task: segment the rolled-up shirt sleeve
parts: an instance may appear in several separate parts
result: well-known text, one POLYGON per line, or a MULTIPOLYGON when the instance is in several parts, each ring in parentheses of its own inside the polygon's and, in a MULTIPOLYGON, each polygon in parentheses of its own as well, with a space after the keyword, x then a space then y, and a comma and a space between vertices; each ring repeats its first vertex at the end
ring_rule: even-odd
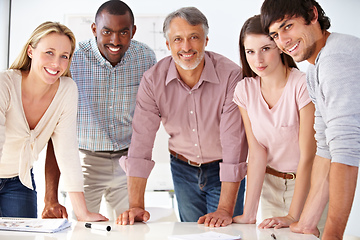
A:
POLYGON ((360 90, 359 79, 359 57, 353 58, 347 54, 338 54, 327 58, 323 58, 319 65, 319 75, 323 80, 320 84, 320 91, 322 94, 322 100, 323 114, 323 118, 325 114, 325 123, 321 125, 321 129, 317 126, 317 132, 318 146, 318 153, 323 155, 322 150, 323 144, 318 140, 323 139, 323 131, 326 138, 326 145, 328 145, 330 153, 329 155, 332 162, 342 163, 348 165, 359 167, 360 151, 360 105, 358 104, 360 100, 359 94, 360 90), (326 128, 324 132, 324 128, 326 124, 326 128), (347 64, 350 62, 354 64, 347 64))
POLYGON ((234 91, 237 84, 242 78, 241 73, 239 72, 234 72, 230 75, 229 84, 227 89, 227 93, 221 116, 220 125, 220 136, 222 147, 223 162, 220 165, 220 180, 226 182, 239 182, 246 176, 246 160, 247 159, 248 147, 245 135, 244 127, 239 109, 233 101, 234 91))

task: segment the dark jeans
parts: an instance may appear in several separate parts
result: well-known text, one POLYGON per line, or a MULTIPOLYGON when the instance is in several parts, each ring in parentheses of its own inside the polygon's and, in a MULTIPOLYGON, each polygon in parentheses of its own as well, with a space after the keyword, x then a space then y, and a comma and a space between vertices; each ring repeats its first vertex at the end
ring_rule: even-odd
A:
POLYGON ((34 190, 32 190, 24 186, 20 181, 19 177, 7 178, 0 178, 0 217, 12 217, 33 218, 37 218, 37 196, 36 189, 33 172, 31 171, 32 182, 34 190))
MULTIPOLYGON (((198 167, 191 166, 187 163, 178 159, 174 156, 170 154, 171 160, 171 169, 175 192, 178 204, 180 218, 182 222, 196 222, 202 216, 208 213, 214 212, 217 210, 221 189, 221 184, 219 176, 219 165, 220 161, 205 164, 198 167)), ((245 184, 245 179, 241 181, 234 213, 234 216, 241 215, 243 211, 245 184)))

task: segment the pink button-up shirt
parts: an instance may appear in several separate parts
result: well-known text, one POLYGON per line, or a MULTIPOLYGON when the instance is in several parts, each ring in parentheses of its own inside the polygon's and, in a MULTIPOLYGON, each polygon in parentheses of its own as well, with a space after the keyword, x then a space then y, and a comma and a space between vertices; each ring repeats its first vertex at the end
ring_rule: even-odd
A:
POLYGON ((166 131, 170 135, 169 148, 174 151, 192 161, 203 164, 219 159, 224 159, 220 165, 220 180, 227 182, 238 182, 242 180, 246 173, 247 143, 240 113, 236 105, 232 100, 235 87, 242 78, 241 69, 237 64, 218 54, 206 51, 204 68, 198 83, 191 89, 181 80, 172 57, 167 57, 160 61, 143 75, 137 95, 137 102, 133 122, 133 132, 128 157, 121 157, 120 164, 129 176, 147 178, 155 163, 151 160, 154 141, 161 120, 166 131))

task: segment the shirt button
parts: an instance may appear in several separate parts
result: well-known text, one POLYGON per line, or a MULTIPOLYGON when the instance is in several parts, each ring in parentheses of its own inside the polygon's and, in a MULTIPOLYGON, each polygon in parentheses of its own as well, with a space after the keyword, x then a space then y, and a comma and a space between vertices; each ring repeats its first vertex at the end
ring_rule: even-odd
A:
POLYGON ((194 132, 197 130, 193 129, 191 130, 194 132))
POLYGON ((193 114, 193 111, 190 111, 190 114, 193 114))
POLYGON ((189 93, 190 94, 192 94, 191 90, 189 93))
POLYGON ((196 144, 195 144, 194 143, 195 147, 199 146, 196 144))
POLYGON ((199 154, 198 156, 197 154, 197 158, 200 158, 199 154))

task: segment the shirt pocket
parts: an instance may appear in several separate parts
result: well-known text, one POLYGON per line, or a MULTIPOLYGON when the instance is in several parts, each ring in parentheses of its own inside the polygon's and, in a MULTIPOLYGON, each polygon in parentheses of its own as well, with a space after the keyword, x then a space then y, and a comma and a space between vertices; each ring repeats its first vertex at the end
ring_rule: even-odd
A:
POLYGON ((292 125, 288 126, 281 126, 279 130, 279 136, 278 143, 280 144, 284 144, 292 142, 298 142, 299 134, 299 126, 297 125, 292 125))

